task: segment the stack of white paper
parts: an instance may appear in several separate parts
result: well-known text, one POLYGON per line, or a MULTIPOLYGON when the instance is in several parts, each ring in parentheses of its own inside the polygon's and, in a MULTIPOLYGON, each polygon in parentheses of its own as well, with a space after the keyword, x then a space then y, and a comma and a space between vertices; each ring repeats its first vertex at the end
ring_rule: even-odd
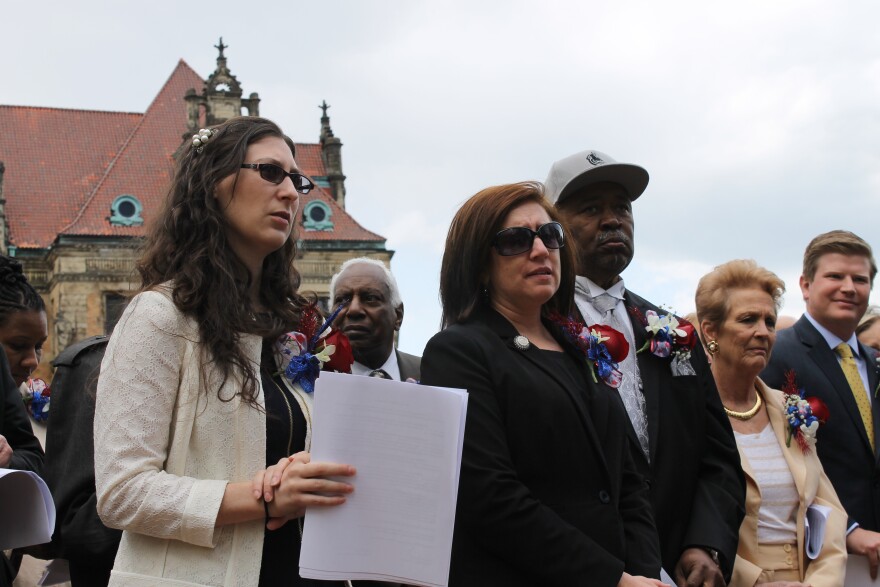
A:
POLYGON ((807 508, 804 532, 804 538, 806 546, 806 554, 810 559, 814 560, 819 556, 824 542, 825 530, 828 517, 832 511, 830 507, 817 504, 812 504, 807 508))
POLYGON ((399 582, 411 585, 447 586, 467 400, 467 392, 375 378, 361 377, 326 372, 321 374, 316 385, 313 423, 312 460, 345 463, 355 466, 358 474, 350 480, 356 489, 342 506, 307 510, 299 568, 301 577, 329 580, 361 579, 399 582))
POLYGON ((49 542, 54 531, 56 513, 52 497, 45 482, 33 472, 7 469, 0 469, 0 550, 29 546, 49 542))

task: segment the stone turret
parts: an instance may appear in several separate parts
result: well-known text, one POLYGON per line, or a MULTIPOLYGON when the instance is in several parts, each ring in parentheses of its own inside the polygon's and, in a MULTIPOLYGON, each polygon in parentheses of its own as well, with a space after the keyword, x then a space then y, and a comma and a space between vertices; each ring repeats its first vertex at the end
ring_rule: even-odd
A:
POLYGON ((345 176, 342 171, 341 154, 342 141, 333 135, 327 110, 330 106, 324 100, 318 108, 322 109, 320 142, 322 149, 322 156, 331 190, 334 198, 341 208, 345 209, 345 176))
POLYGON ((224 51, 228 46, 224 45, 221 36, 219 44, 214 47, 218 49, 217 66, 215 70, 208 78, 201 94, 197 93, 195 89, 191 89, 186 92, 185 99, 187 106, 189 125, 188 131, 184 134, 184 138, 198 131, 200 127, 217 125, 231 118, 242 115, 242 108, 246 109, 248 115, 259 116, 259 105, 260 99, 257 93, 251 93, 248 98, 242 98, 243 93, 239 82, 228 68, 224 51))

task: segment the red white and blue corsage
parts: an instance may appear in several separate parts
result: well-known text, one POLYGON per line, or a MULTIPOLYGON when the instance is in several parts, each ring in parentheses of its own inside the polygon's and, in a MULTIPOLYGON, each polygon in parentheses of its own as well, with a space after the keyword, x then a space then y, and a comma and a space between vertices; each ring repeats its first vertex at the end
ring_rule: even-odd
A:
POLYGON ((671 368, 673 376, 697 375, 690 361, 692 348, 696 345, 697 338, 694 326, 686 320, 680 320, 672 313, 661 315, 653 310, 648 311, 643 315, 637 308, 630 308, 630 312, 644 325, 649 340, 636 353, 647 350, 656 356, 662 358, 672 357, 671 368))
POLYGON ((804 454, 809 453, 811 447, 815 445, 817 433, 820 425, 825 423, 830 414, 826 404, 817 397, 805 397, 805 390, 797 387, 795 371, 790 370, 785 373, 785 384, 783 390, 783 411, 788 425, 786 431, 786 447, 790 446, 793 437, 804 454))
POLYGON ((629 344, 624 335, 610 326, 599 324, 595 324, 588 327, 583 323, 571 317, 566 318, 556 315, 550 318, 561 327, 566 338, 576 346, 586 357, 594 382, 598 381, 597 376, 612 388, 619 388, 623 375, 619 369, 619 363, 625 359, 629 352, 629 344))
POLYGON ((280 372, 294 384, 299 384, 306 393, 313 393, 315 382, 322 370, 350 373, 353 360, 353 355, 349 340, 341 331, 335 330, 322 337, 341 311, 347 304, 349 300, 344 300, 325 321, 318 326, 320 315, 315 307, 309 307, 304 311, 300 326, 301 332, 292 332, 282 335, 276 343, 276 348, 281 358, 280 372))
POLYGON ((49 416, 50 407, 51 391, 49 387, 44 380, 37 378, 33 379, 29 378, 26 383, 26 390, 23 397, 26 409, 31 416, 38 422, 46 421, 49 416))

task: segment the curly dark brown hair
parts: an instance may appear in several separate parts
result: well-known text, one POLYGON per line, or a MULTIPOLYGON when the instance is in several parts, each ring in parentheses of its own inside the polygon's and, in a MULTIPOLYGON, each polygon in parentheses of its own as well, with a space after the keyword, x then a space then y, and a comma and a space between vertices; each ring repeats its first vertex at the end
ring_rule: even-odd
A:
MULTIPOLYGON (((281 248, 267 256, 263 263, 259 292, 262 311, 257 313, 248 295, 252 277, 245 265, 232 250, 226 235, 226 221, 221 207, 214 195, 218 182, 231 175, 236 176, 232 191, 234 197, 239 172, 249 145, 268 137, 283 138, 295 156, 295 145, 273 121, 257 117, 237 117, 214 128, 215 134, 199 153, 188 141, 178 159, 176 172, 163 208, 151 228, 137 267, 142 280, 140 291, 156 289, 163 283, 171 282, 172 300, 181 312, 195 320, 199 326, 200 340, 210 355, 202 366, 212 361, 220 370, 224 381, 235 372, 243 374, 242 400, 256 408, 258 392, 255 369, 241 348, 240 337, 241 333, 258 334, 267 340, 297 327, 303 310, 311 302, 299 294, 300 276, 293 263, 296 253, 296 240, 291 236, 281 248)), ((233 399, 221 396, 218 388, 218 397, 225 402, 233 399)))

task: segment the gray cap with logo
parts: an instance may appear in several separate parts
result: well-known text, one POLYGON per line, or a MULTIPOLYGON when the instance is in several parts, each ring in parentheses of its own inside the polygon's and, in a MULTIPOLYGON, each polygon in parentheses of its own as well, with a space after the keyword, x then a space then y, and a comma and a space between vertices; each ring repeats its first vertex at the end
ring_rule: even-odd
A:
POLYGON ((633 201, 645 191, 649 181, 649 173, 643 168, 634 164, 619 163, 609 156, 598 151, 588 149, 555 162, 552 166, 545 182, 545 196, 551 203, 558 203, 579 190, 593 184, 605 182, 617 183, 624 187, 633 201))

